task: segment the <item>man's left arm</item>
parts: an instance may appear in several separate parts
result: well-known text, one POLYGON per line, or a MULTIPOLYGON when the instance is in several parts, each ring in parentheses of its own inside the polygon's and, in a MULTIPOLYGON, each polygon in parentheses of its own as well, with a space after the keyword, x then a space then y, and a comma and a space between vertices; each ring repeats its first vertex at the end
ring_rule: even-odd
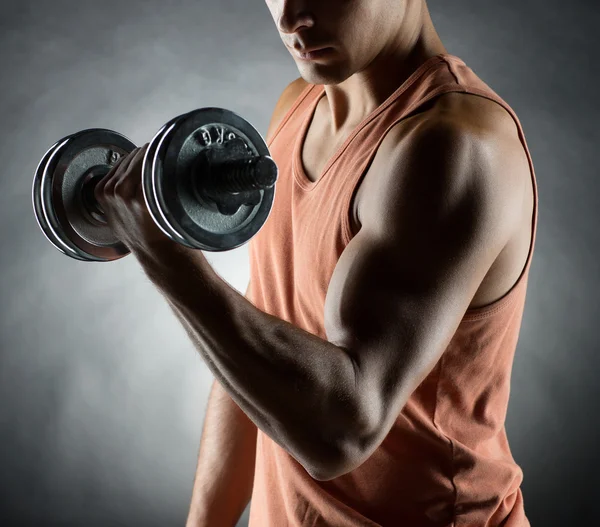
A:
POLYGON ((390 157, 388 182, 362 221, 362 228, 343 251, 330 280, 325 307, 325 327, 328 340, 324 340, 288 322, 261 311, 218 276, 202 253, 170 242, 157 259, 137 256, 148 276, 188 324, 186 329, 210 369, 233 399, 257 426, 294 457, 314 479, 329 480, 360 465, 383 439, 411 392, 435 365, 454 332, 482 280, 516 226, 522 202, 523 183, 519 174, 502 173, 502 167, 518 146, 497 136, 477 137, 458 122, 426 125, 390 157))

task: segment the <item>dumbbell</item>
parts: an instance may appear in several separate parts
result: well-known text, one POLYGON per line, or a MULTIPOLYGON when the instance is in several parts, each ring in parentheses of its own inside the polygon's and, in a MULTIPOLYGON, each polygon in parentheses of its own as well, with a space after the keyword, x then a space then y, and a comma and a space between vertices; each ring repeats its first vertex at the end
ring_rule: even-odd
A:
MULTIPOLYGON (((142 186, 144 198, 151 216, 162 232, 172 240, 191 248, 210 251, 226 251, 243 245, 259 231, 269 216, 274 197, 278 170, 260 133, 248 122, 232 111, 211 107, 198 109, 174 118, 157 132, 149 144, 142 164, 142 186)), ((94 194, 95 186, 111 169, 119 159, 133 151, 137 146, 121 133, 101 128, 90 128, 62 138, 48 149, 37 166, 32 187, 32 199, 35 216, 41 230, 54 247, 69 257, 84 261, 113 261, 129 254, 129 249, 115 237, 94 194)))

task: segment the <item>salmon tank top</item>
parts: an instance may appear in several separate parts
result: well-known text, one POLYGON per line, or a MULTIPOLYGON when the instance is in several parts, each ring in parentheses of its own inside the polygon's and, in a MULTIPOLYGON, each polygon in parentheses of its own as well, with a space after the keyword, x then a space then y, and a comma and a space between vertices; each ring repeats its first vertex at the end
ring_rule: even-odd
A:
POLYGON ((361 466, 346 474, 328 481, 315 481, 289 453, 258 428, 254 478, 249 520, 249 527, 492 527, 529 527, 520 486, 524 473, 512 457, 505 428, 512 366, 523 315, 529 269, 535 241, 538 195, 533 165, 520 122, 508 104, 493 91, 460 58, 446 53, 433 56, 420 65, 383 103, 362 120, 326 164, 319 180, 312 182, 304 173, 301 158, 302 144, 319 99, 325 94, 324 86, 309 84, 299 95, 274 132, 267 146, 280 171, 272 211, 260 231, 249 241, 250 279, 246 297, 255 307, 327 340, 324 325, 324 306, 328 284, 339 257, 352 238, 350 205, 354 192, 389 129, 435 96, 450 92, 474 94, 497 102, 512 115, 530 166, 534 199, 531 241, 527 261, 516 284, 505 296, 486 306, 467 309, 455 333, 435 367, 411 395, 382 444, 361 466))

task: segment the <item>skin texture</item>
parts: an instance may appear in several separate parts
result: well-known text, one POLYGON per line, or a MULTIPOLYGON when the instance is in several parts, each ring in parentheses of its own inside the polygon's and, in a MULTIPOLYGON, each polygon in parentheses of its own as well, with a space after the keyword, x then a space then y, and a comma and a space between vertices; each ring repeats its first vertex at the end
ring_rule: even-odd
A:
MULTIPOLYGON (((313 478, 326 481, 357 468, 378 447, 414 389, 436 364, 486 275, 524 224, 529 173, 523 170, 523 150, 507 117, 489 119, 471 104, 456 108, 450 97, 387 135, 371 168, 370 187, 362 199, 361 228, 343 252, 331 278, 325 305, 326 341, 255 307, 215 273, 202 253, 173 243, 151 228, 139 194, 141 153, 135 152, 105 177, 108 181, 96 194, 113 227, 130 247, 150 279, 177 313, 199 353, 225 390, 255 424, 301 463, 313 478)), ((298 63, 304 81, 326 84, 326 101, 316 123, 324 137, 338 137, 389 96, 402 81, 427 58, 445 51, 431 25, 425 4, 421 0, 391 1, 378 0, 267 1, 283 40, 290 45, 332 45, 337 53, 328 61, 298 63)), ((518 274, 523 261, 508 258, 507 268, 518 274)))

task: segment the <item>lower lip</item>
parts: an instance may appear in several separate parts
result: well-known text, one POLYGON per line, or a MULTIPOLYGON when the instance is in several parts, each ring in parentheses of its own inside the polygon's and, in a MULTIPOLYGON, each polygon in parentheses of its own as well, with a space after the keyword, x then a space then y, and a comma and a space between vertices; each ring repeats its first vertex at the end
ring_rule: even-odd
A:
POLYGON ((321 48, 323 49, 313 51, 308 53, 302 53, 295 51, 297 57, 302 60, 313 60, 321 58, 325 56, 331 52, 332 48, 321 48))

